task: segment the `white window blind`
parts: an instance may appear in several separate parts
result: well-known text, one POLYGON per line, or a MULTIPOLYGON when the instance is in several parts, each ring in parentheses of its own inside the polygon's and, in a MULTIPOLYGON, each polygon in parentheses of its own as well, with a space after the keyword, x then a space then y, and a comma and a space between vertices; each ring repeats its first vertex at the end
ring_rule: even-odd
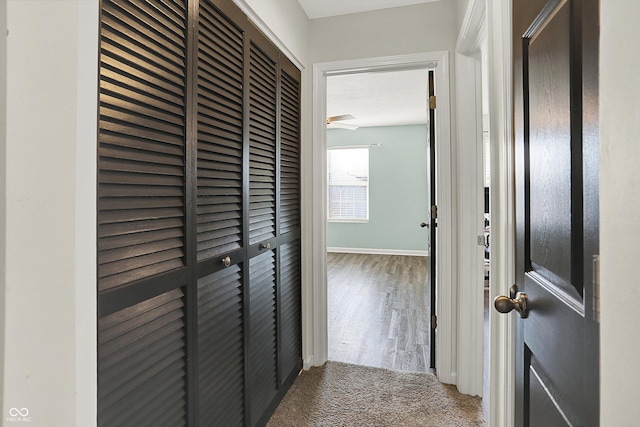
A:
POLYGON ((327 149, 328 179, 328 219, 334 221, 368 221, 369 215, 369 147, 332 147, 327 149))

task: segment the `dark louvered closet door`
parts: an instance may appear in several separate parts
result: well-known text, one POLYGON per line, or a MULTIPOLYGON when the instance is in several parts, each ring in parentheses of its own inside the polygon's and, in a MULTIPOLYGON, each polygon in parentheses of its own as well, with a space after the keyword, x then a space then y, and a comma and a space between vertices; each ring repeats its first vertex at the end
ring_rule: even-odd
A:
POLYGON ((187 417, 186 390, 187 369, 186 324, 184 288, 186 284, 185 201, 185 154, 186 4, 178 1, 151 2, 103 1, 101 18, 98 177, 98 387, 98 425, 103 426, 185 426, 187 417))
POLYGON ((244 183, 244 30, 236 25, 222 10, 206 0, 199 5, 197 63, 198 127, 197 140, 197 241, 198 279, 198 326, 197 361, 198 407, 197 424, 201 426, 245 426, 245 376, 245 275, 242 261, 245 256, 243 227, 244 183))
POLYGON ((279 271, 279 310, 280 314, 279 327, 279 373, 281 385, 301 370, 301 298, 300 229, 300 72, 289 61, 281 60, 279 93, 280 99, 279 133, 280 137, 279 152, 279 184, 278 188, 279 202, 279 235, 278 239, 279 271))
POLYGON ((249 56, 249 108, 248 112, 249 130, 248 138, 249 166, 249 213, 248 230, 250 266, 249 283, 249 382, 251 413, 251 425, 262 423, 261 418, 278 392, 278 355, 276 250, 277 180, 277 103, 278 99, 277 72, 278 51, 257 31, 253 29, 250 33, 249 56))

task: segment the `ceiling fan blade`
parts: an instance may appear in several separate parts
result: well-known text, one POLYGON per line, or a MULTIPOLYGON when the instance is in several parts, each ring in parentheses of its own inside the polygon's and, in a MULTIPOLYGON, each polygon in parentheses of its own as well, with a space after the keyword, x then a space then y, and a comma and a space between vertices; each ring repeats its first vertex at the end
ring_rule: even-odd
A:
POLYGON ((327 124, 338 121, 351 120, 355 119, 355 117, 350 114, 345 114, 343 115, 331 116, 327 118, 327 124))
POLYGON ((337 122, 331 122, 333 123, 328 123, 327 129, 338 129, 338 128, 351 130, 355 130, 359 128, 359 127, 360 126, 343 123, 337 122))

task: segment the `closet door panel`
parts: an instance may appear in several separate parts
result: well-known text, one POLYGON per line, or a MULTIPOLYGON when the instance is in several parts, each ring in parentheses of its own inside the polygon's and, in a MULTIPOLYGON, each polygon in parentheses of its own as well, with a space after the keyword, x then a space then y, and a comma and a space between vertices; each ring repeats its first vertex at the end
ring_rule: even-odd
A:
POLYGON ((151 2, 103 0, 101 13, 99 86, 97 238, 98 251, 98 426, 181 426, 187 423, 187 321, 185 301, 186 265, 185 147, 186 143, 186 4, 178 1, 151 2))
POLYGON ((280 79, 279 92, 280 96, 279 125, 279 179, 278 183, 279 205, 279 235, 278 239, 279 257, 279 323, 278 327, 279 339, 279 380, 283 385, 297 374, 302 367, 301 342, 301 287, 300 240, 300 72, 288 61, 281 56, 280 61, 280 79))

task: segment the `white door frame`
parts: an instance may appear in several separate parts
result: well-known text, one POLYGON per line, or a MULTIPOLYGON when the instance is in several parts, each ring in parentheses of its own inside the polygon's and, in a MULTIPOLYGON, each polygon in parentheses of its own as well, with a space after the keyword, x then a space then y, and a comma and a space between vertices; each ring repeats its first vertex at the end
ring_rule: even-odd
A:
MULTIPOLYGON (((512 66, 512 1, 486 1, 487 12, 490 122, 491 136, 490 144, 491 166, 491 279, 490 302, 498 295, 508 295, 509 289, 515 281, 515 216, 513 144, 514 146, 512 108, 513 101, 512 66)), ((513 426, 515 409, 515 317, 502 315, 491 308, 490 313, 490 357, 489 390, 490 400, 489 425, 499 427, 513 426)))
POLYGON ((328 358, 327 282, 326 273, 326 87, 327 76, 367 72, 431 68, 435 70, 435 85, 438 102, 436 113, 436 125, 437 163, 446 167, 439 167, 437 171, 438 189, 436 197, 439 213, 438 217, 437 300, 438 332, 436 336, 436 367, 440 381, 456 384, 455 362, 457 337, 457 296, 453 264, 454 256, 453 252, 455 213, 452 208, 452 177, 455 172, 451 154, 449 78, 449 53, 445 51, 427 53, 360 59, 313 64, 313 129, 312 152, 313 157, 312 178, 313 205, 312 212, 312 288, 309 296, 303 302, 304 323, 312 327, 304 329, 307 333, 305 350, 303 358, 305 368, 322 365, 328 358))
POLYGON ((482 396, 483 389, 484 315, 484 245, 478 245, 478 237, 484 238, 483 123, 482 118, 482 63, 481 50, 486 37, 486 13, 484 0, 470 0, 464 18, 456 46, 456 101, 457 145, 456 156, 458 172, 457 179, 458 241, 458 279, 460 295, 464 295, 459 302, 458 359, 458 388, 462 393, 482 396))
MULTIPOLYGON (((482 349, 478 350, 482 340, 482 332, 476 324, 482 322, 479 299, 480 286, 476 279, 479 275, 478 258, 473 243, 468 242, 481 216, 480 205, 475 198, 479 196, 481 147, 481 105, 478 95, 481 91, 479 76, 480 63, 474 56, 482 49, 483 37, 487 39, 491 153, 491 278, 490 301, 500 294, 507 295, 514 278, 515 255, 514 248, 514 186, 512 101, 511 34, 511 2, 498 2, 483 0, 470 0, 460 32, 456 50, 457 115, 459 148, 457 155, 459 174, 458 180, 459 198, 459 271, 460 293, 467 297, 461 301, 458 368, 458 389, 474 395, 474 387, 481 387, 482 366, 478 367, 482 359, 482 349), (473 209, 463 209, 461 201, 471 201, 473 209)), ((498 315, 491 305, 490 309, 489 420, 489 426, 511 426, 514 419, 515 389, 515 325, 513 316, 498 315)))

